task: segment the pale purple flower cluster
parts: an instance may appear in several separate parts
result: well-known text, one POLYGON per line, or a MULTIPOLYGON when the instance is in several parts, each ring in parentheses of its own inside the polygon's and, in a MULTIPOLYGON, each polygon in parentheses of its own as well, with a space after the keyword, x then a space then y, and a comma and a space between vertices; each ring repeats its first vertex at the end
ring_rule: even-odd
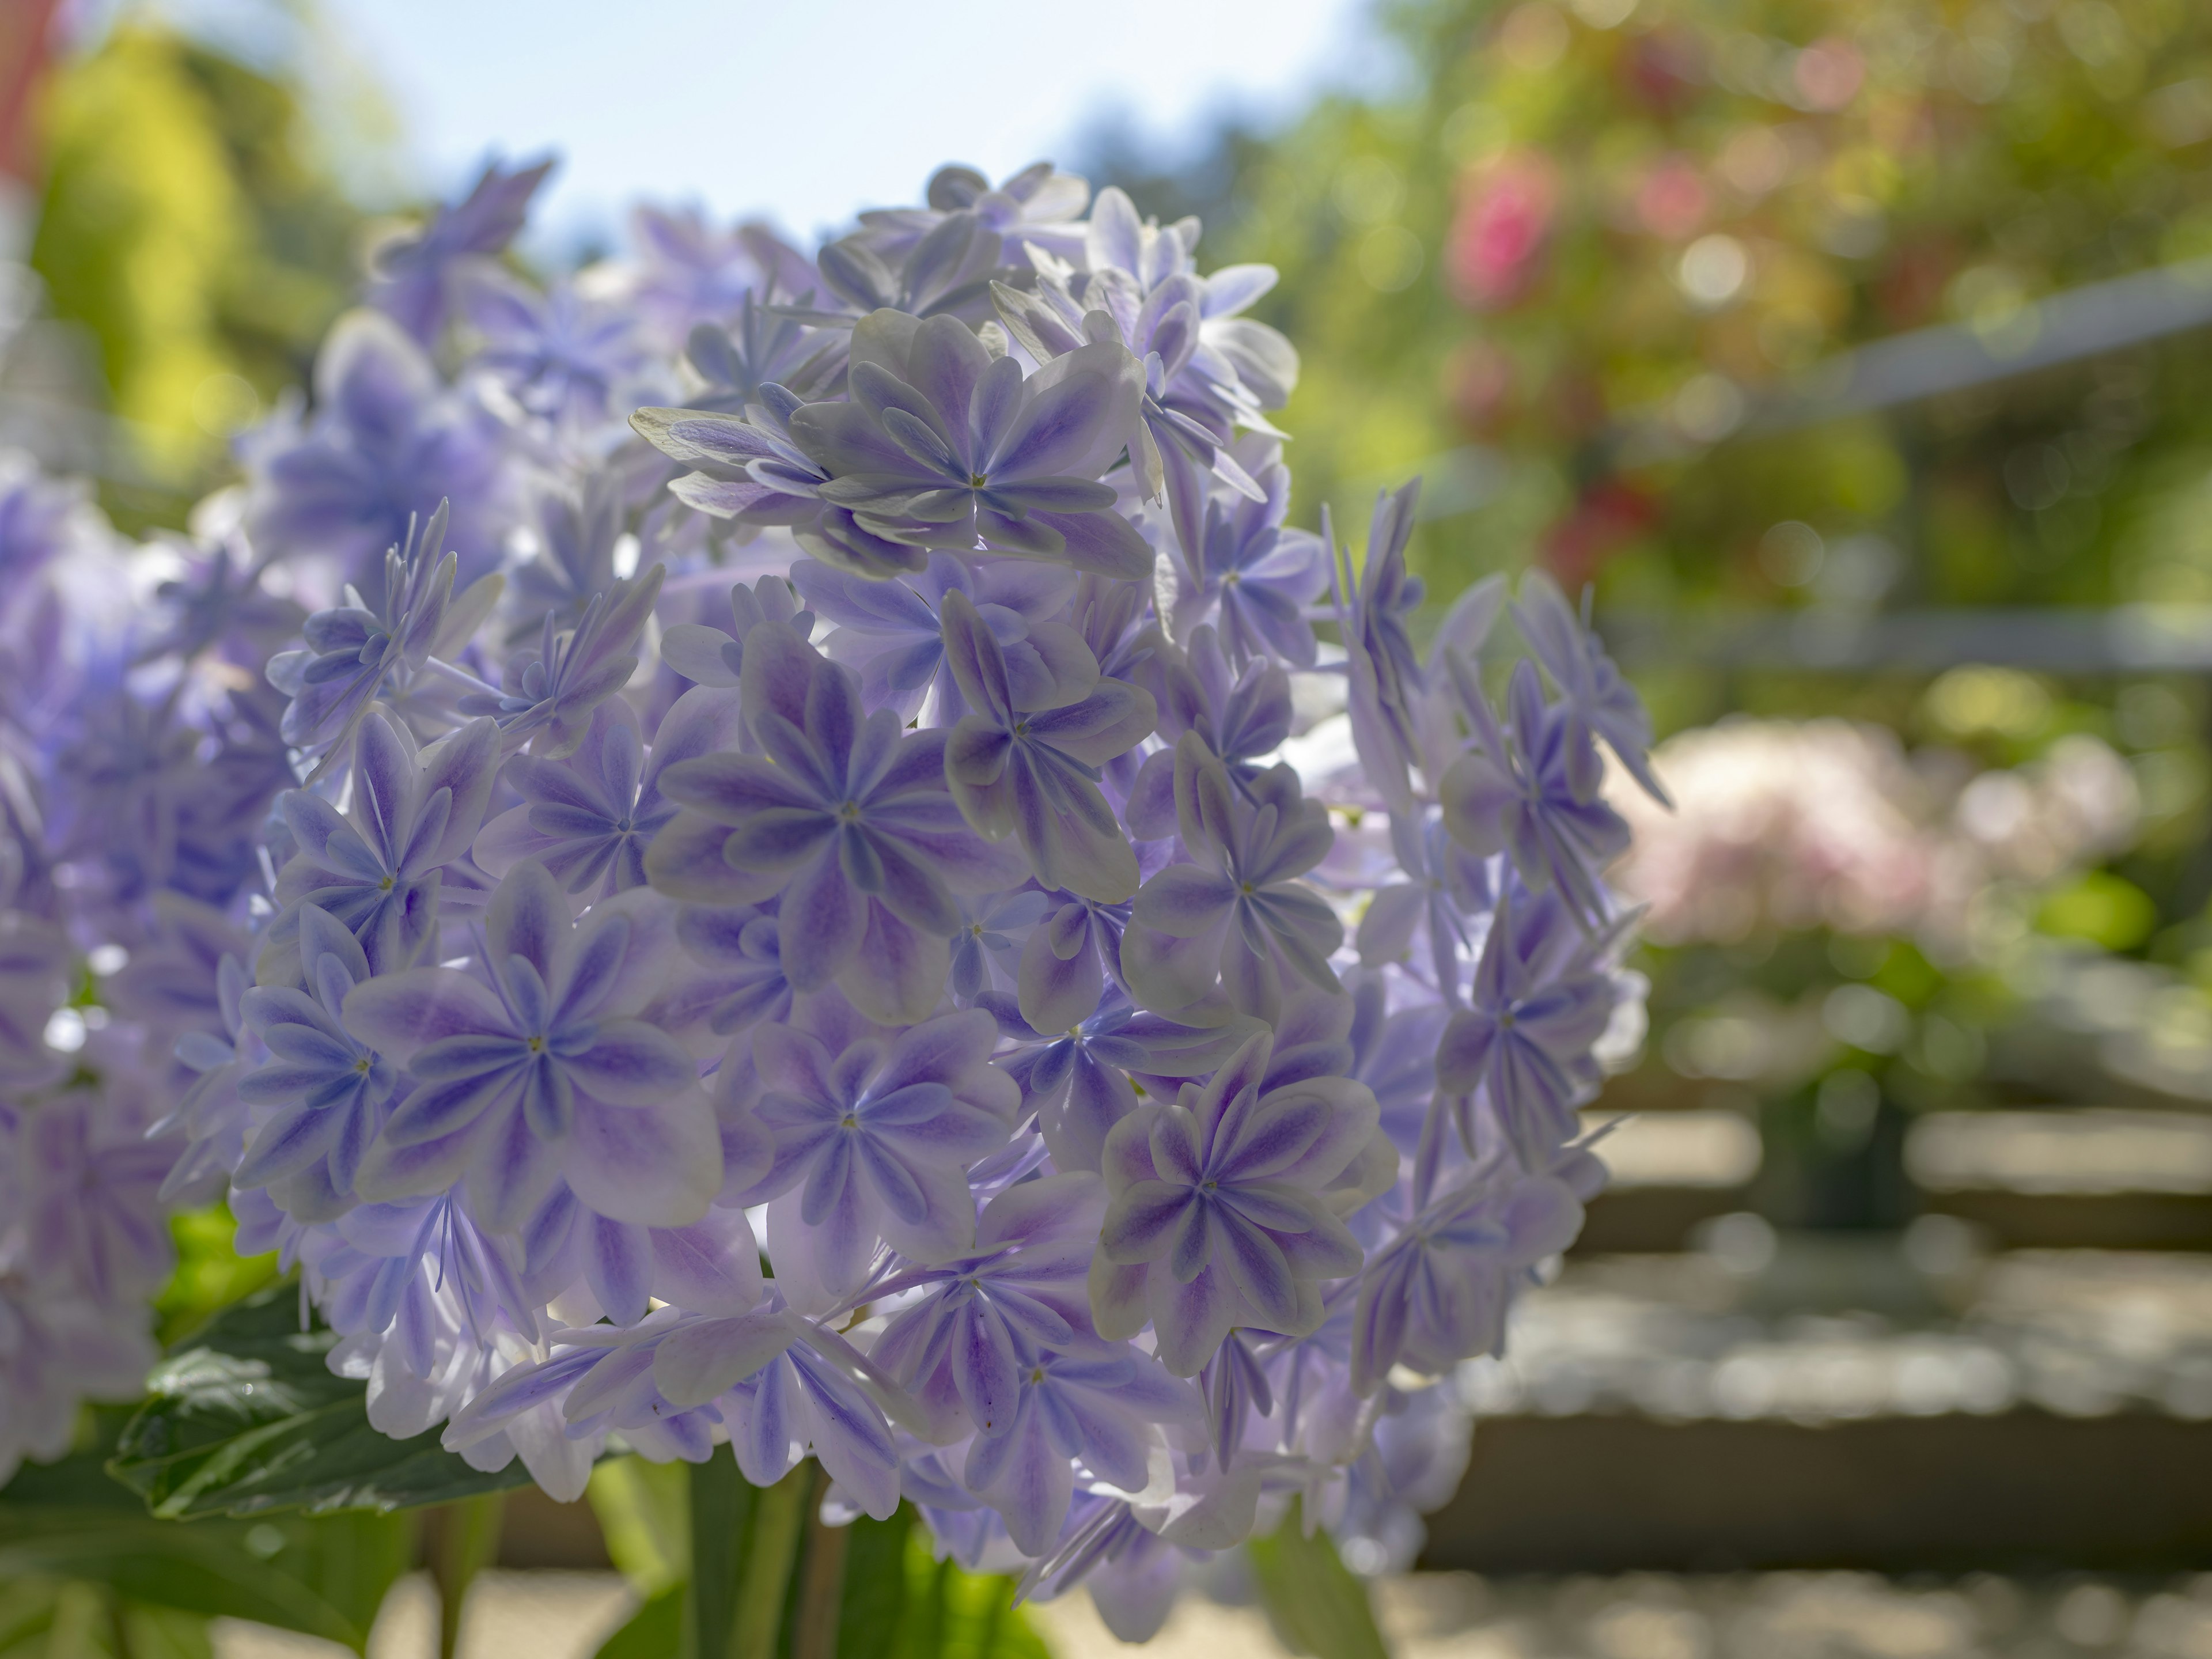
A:
POLYGON ((219 1198, 245 1149, 249 1113, 240 1084, 263 1051, 246 1024, 252 902, 264 881, 259 854, 270 804, 294 777, 279 726, 285 699, 259 678, 271 652, 300 629, 303 614, 247 577, 240 539, 128 544, 90 505, 88 491, 42 477, 25 458, 0 454, 0 1483, 24 1457, 52 1458, 71 1448, 82 1401, 136 1399, 155 1354, 150 1300, 175 1265, 167 1210, 219 1198))
MULTIPOLYGON (((1513 608, 1529 647, 1494 706, 1481 652, 1504 599, 1495 580, 1460 601, 1425 658, 1413 649, 1413 487, 1382 501, 1364 561, 1285 522, 1290 479, 1270 417, 1296 382, 1296 353, 1246 311, 1273 272, 1197 269, 1198 223, 1145 224, 1127 198, 1039 166, 998 185, 960 167, 810 258, 760 231, 645 215, 635 258, 538 287, 495 264, 537 176, 498 174, 384 259, 374 303, 333 331, 313 408, 251 439, 238 555, 283 569, 311 614, 282 615, 246 580, 193 657, 23 623, 21 651, 71 657, 94 712, 24 711, 30 769, 56 800, 18 833, 24 949, 56 964, 12 1022, 29 1072, 73 947, 126 946, 113 1003, 189 1069, 138 1073, 185 1147, 159 1140, 173 1192, 228 1190, 242 1243, 298 1264, 386 1432, 426 1430, 484 1468, 516 1458, 564 1499, 607 1448, 698 1462, 725 1441, 756 1483, 813 1454, 834 1478, 832 1517, 916 1504, 946 1551, 1052 1595, 1086 1581, 1124 1634, 1156 1626, 1188 1564, 1273 1524, 1286 1505, 1401 1560, 1466 1455, 1452 1369, 1499 1346, 1514 1295, 1573 1236, 1601 1173, 1579 1137, 1607 1054, 1632 1042, 1641 994, 1601 874, 1626 832, 1599 793, 1601 741, 1644 777, 1643 716, 1579 617, 1538 577, 1513 608), (206 769, 234 755, 234 811, 210 823, 206 769), (1339 737, 1364 779, 1339 787, 1325 760, 1339 737)), ((51 1258, 142 1290, 149 1243, 90 1204, 70 1221, 1 1212, 0 1366, 48 1364, 58 1342, 4 1298, 51 1258)), ((61 1168, 102 1192, 139 1176, 106 1127, 118 1088, 64 1135, 36 1108, 0 1115, 9 1170, 61 1168)))

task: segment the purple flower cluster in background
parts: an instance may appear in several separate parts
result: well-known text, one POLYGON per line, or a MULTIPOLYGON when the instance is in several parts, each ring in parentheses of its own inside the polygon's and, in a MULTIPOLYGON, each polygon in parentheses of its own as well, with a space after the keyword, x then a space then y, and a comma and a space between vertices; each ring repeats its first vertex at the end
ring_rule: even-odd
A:
POLYGON ((169 1261, 160 1208, 228 1198, 246 1250, 279 1249, 342 1338, 332 1366, 368 1379, 371 1419, 575 1498, 603 1451, 738 1462, 756 1483, 818 1456, 833 1519, 915 1503, 945 1551, 1053 1595, 1085 1583, 1125 1637, 1156 1627, 1188 1565, 1274 1523, 1293 1496, 1372 1566, 1405 1561, 1467 1453, 1452 1370, 1500 1346, 1511 1299, 1572 1237, 1601 1177, 1577 1115, 1640 1030, 1641 980, 1620 967, 1628 921, 1601 878, 1627 830, 1600 794, 1602 744, 1650 787, 1643 712, 1564 597, 1531 576, 1509 609, 1533 656, 1485 666, 1503 584, 1466 594, 1419 652, 1413 486, 1380 501, 1364 556, 1291 526, 1279 410, 1297 374, 1290 343, 1246 314, 1273 272, 1197 269, 1198 223, 1145 224, 1125 197, 1039 166, 998 185, 958 167, 811 258, 760 230, 646 213, 633 257, 539 285, 500 258, 543 171, 499 173, 382 258, 365 307, 332 331, 310 408, 246 440, 244 506, 224 540, 131 549, 58 484, 0 474, 0 1468, 61 1450, 76 1399, 131 1394, 149 1358, 146 1296, 169 1261))

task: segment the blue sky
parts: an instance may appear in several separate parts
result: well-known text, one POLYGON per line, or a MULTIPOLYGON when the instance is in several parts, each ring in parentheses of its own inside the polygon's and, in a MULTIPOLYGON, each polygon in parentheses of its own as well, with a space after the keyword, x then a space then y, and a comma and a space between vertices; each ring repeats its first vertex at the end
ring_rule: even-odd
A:
MULTIPOLYGON (((345 60, 382 88, 401 118, 404 173, 416 187, 451 188, 492 149, 515 158, 556 148, 566 157, 540 219, 560 234, 613 225, 621 204, 641 191, 662 200, 698 200, 723 215, 763 210, 804 238, 864 206, 911 200, 939 161, 967 160, 998 177, 1044 155, 1064 154, 1085 125, 1114 108, 1171 143, 1194 131, 1209 111, 1233 106, 1263 119, 1289 112, 1319 88, 1381 75, 1364 0, 1117 0, 1112 6, 996 0, 319 0, 345 60)), ((282 30, 278 0, 160 0, 161 9, 240 40, 282 30)))

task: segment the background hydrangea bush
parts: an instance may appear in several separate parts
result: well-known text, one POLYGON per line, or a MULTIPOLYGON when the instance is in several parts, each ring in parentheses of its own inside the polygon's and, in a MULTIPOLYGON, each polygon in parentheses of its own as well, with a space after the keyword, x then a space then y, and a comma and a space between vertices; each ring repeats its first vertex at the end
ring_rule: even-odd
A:
POLYGON ((1273 280, 1264 266, 1200 272, 1197 222, 1142 223, 1126 198, 1039 165, 997 185, 959 167, 811 257, 759 231, 641 210, 633 256, 540 286, 502 257, 544 171, 500 172, 398 244, 322 350, 313 396, 241 441, 246 483, 204 503, 189 534, 128 545, 68 485, 13 467, 0 482, 0 1476, 69 1447, 81 1401, 135 1398, 155 1355, 147 1298, 171 1267, 163 1210, 228 1199, 244 1252, 281 1251, 384 1435, 420 1436, 571 1500, 609 1449, 696 1463, 729 1455, 755 1486, 818 1459, 832 1521, 913 1504, 945 1552, 1049 1596, 1085 1583, 1121 1635, 1156 1629, 1188 1566, 1298 1512, 1401 1564, 1467 1455, 1451 1369, 1498 1347, 1515 1291, 1571 1241, 1602 1176, 1577 1113, 1640 1034, 1643 982, 1620 965, 1632 919, 1602 879, 1629 831, 1601 794, 1605 750, 1656 796, 1642 710, 1566 599, 1541 576, 1480 584, 1435 619, 1405 561, 1415 488, 1379 500, 1364 550, 1290 526, 1281 406, 1298 372, 1291 343, 1241 313, 1273 280))

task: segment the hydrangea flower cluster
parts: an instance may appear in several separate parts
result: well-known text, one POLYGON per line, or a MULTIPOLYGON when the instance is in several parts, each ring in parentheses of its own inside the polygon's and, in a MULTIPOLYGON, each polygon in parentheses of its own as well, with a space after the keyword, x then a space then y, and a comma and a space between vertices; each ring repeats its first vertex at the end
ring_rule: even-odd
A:
POLYGON ((46 1453, 71 1399, 143 1361, 141 1297, 163 1261, 147 1200, 228 1196, 246 1250, 280 1249, 343 1340, 331 1363, 368 1381, 371 1419, 574 1498, 605 1449, 698 1462, 729 1448, 755 1483, 818 1457, 833 1518, 915 1503, 946 1552, 1053 1595, 1085 1583, 1126 1637, 1155 1627, 1189 1565, 1273 1522, 1292 1497, 1377 1564, 1405 1558, 1466 1449, 1449 1374, 1501 1344, 1506 1310, 1602 1181, 1577 1115, 1640 1029, 1642 981, 1620 966, 1628 920, 1601 880, 1627 830, 1601 794, 1601 746, 1650 785, 1644 714, 1573 609, 1538 574, 1510 605, 1528 649, 1494 702, 1482 651, 1507 602, 1497 579, 1463 596, 1419 652, 1413 486, 1380 501, 1364 555, 1291 526, 1279 409, 1297 374, 1290 343, 1246 314, 1273 272, 1198 268, 1199 224, 1144 222, 1125 196, 1038 166, 997 185, 959 167, 810 257, 757 228, 641 213, 633 257, 541 285, 500 258, 539 174, 497 173, 402 244, 323 352, 313 404, 245 443, 246 485, 210 506, 146 607, 107 617, 86 585, 35 575, 51 526, 6 542, 9 827, 0 1149, 0 1446, 46 1453), (72 990, 87 1033, 74 1060, 40 1038, 72 990))

